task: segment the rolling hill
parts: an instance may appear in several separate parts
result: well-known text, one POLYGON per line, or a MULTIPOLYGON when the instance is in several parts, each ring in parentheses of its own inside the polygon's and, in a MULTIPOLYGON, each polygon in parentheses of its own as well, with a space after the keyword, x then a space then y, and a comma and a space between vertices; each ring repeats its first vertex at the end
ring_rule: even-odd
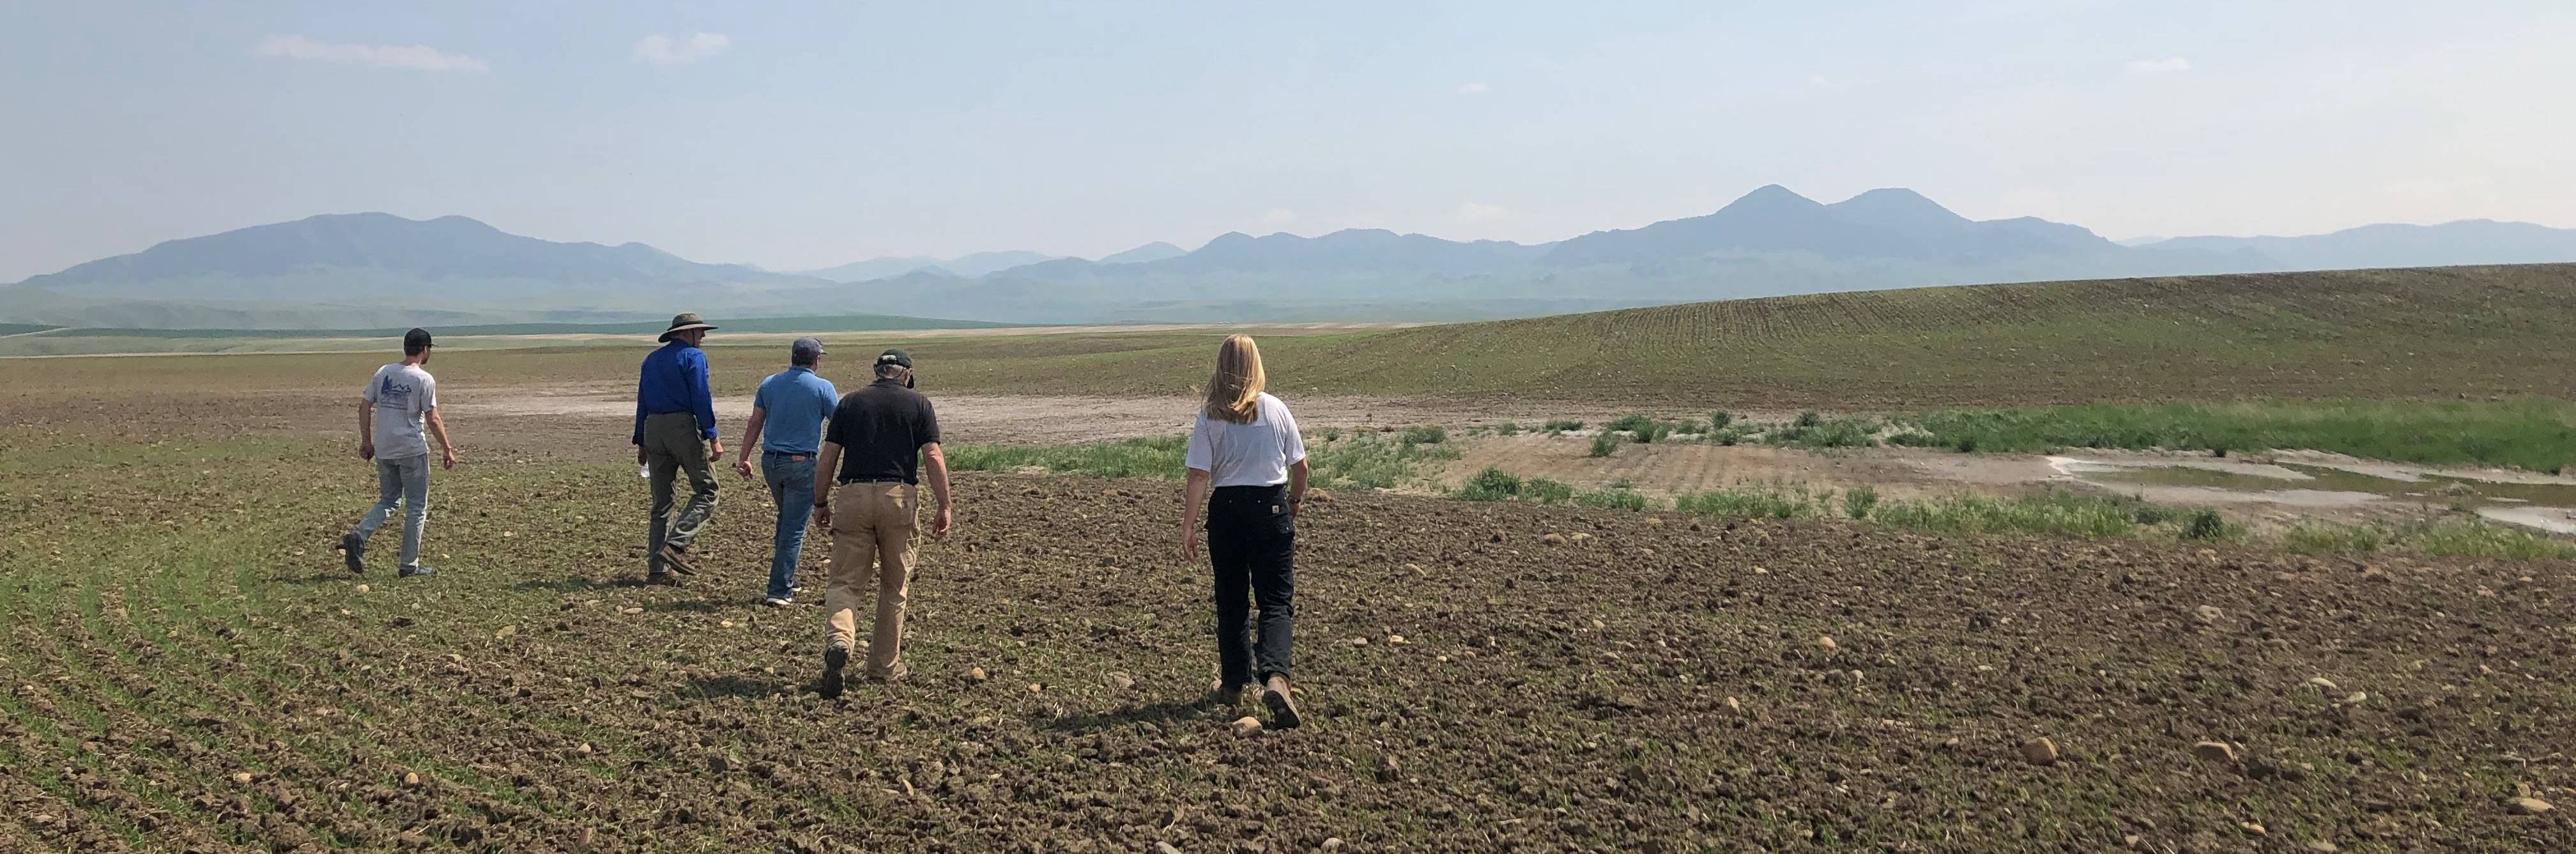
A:
MULTIPOLYGON (((2576 264, 2213 275, 1924 288, 1773 297, 1262 341, 1273 389, 1286 396, 1313 394, 1612 402, 1667 412, 1707 407, 1909 408, 1954 405, 2229 399, 2249 396, 2431 398, 2535 395, 2576 399, 2576 350, 2563 333, 2576 325, 2576 264)), ((1032 354, 1001 339, 925 342, 913 347, 916 357, 938 365, 942 389, 983 392, 1132 394, 1183 393, 1204 377, 1215 334, 1124 336, 1078 352, 1032 354)))

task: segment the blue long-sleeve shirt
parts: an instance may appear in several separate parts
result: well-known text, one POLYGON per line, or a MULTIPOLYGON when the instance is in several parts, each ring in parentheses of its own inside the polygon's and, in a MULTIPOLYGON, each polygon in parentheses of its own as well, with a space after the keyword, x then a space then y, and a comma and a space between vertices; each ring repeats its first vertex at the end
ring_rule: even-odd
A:
POLYGON ((652 352, 642 362, 632 443, 642 445, 644 421, 647 415, 685 412, 694 413, 703 438, 711 441, 718 437, 717 424, 713 408, 707 359, 702 349, 679 341, 672 341, 652 352))

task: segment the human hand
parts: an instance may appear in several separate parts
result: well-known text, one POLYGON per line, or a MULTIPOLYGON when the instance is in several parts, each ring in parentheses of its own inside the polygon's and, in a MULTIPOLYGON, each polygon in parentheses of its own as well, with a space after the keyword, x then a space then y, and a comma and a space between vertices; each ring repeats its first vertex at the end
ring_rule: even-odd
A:
POLYGON ((721 461, 724 455, 724 448, 720 440, 711 439, 708 443, 709 447, 709 454, 708 458, 711 463, 721 461))
POLYGON ((828 504, 819 503, 814 506, 812 520, 814 525, 829 531, 832 520, 832 513, 828 504))
POLYGON ((459 457, 456 451, 452 447, 444 449, 443 457, 443 468, 451 470, 456 466, 459 461, 459 457))
POLYGON ((1199 557, 1200 548, 1199 539, 1199 533, 1196 528, 1185 526, 1183 536, 1181 551, 1182 556, 1186 562, 1195 562, 1199 557))
POLYGON ((362 440, 358 449, 358 454, 362 460, 369 461, 373 459, 375 452, 372 442, 362 440))
POLYGON ((753 477, 751 462, 747 455, 738 459, 734 466, 734 468, 741 477, 745 479, 749 479, 753 477))
POLYGON ((952 527, 953 518, 951 507, 942 507, 936 512, 932 525, 931 533, 934 541, 942 540, 952 527))

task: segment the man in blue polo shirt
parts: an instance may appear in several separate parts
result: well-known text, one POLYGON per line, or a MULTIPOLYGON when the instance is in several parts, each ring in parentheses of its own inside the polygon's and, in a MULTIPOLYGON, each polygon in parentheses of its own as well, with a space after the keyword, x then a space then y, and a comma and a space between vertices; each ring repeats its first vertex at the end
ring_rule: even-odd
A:
POLYGON ((699 346, 712 326, 694 312, 677 315, 659 339, 664 345, 647 356, 641 364, 633 440, 638 449, 638 462, 647 466, 651 485, 652 511, 648 536, 648 583, 677 585, 673 572, 696 574, 690 554, 695 539, 716 507, 718 482, 710 469, 724 455, 713 410, 707 358, 699 346), (676 475, 686 471, 694 493, 675 519, 669 518, 673 507, 676 475))
POLYGON ((806 336, 791 343, 791 367, 764 380, 755 395, 754 406, 742 440, 746 450, 734 467, 743 478, 752 478, 752 462, 746 449, 756 445, 762 448, 760 466, 777 511, 772 565, 764 602, 774 608, 792 604, 794 575, 814 501, 815 464, 824 424, 839 400, 834 385, 814 373, 824 352, 822 341, 806 336))

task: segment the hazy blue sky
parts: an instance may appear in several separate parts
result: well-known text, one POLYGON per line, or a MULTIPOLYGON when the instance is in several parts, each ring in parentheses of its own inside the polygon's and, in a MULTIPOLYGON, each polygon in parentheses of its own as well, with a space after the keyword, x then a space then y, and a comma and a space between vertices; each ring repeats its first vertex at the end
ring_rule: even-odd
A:
POLYGON ((1223 230, 1316 232, 1351 226, 1534 241, 1706 212, 1766 182, 1829 201, 1875 186, 1910 186, 1975 218, 2033 215, 2074 222, 2106 235, 2317 232, 2363 223, 2489 217, 2576 227, 2576 2, 2095 2, 1245 3, 139 3, 0 1, 0 282, 179 237, 333 211, 472 216, 517 233, 562 240, 644 241, 694 259, 805 269, 879 255, 1017 248, 1095 255, 1161 238, 1192 247, 1223 230))

